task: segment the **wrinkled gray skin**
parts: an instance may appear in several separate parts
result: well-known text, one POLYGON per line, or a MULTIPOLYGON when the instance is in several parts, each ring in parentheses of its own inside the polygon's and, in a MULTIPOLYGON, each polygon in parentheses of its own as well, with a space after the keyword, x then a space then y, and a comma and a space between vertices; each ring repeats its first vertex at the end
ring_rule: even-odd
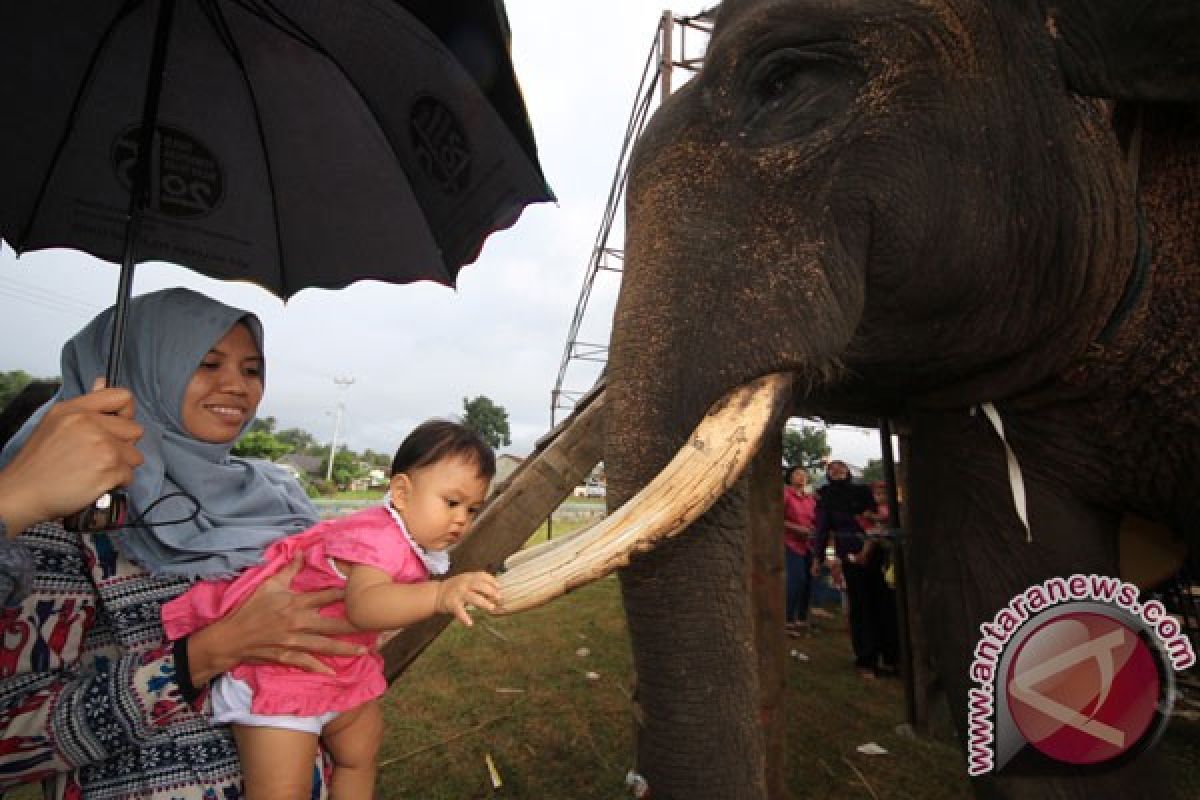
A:
MULTIPOLYGON (((1199 34, 1197 4, 1079 1, 1057 3, 875 0, 725 2, 701 74, 662 106, 637 147, 628 194, 626 267, 609 360, 611 420, 606 456, 612 506, 628 498, 666 463, 713 400, 749 379, 782 369, 797 375, 796 410, 892 415, 911 430, 909 481, 914 560, 926 590, 924 614, 935 660, 964 742, 969 663, 979 627, 1019 591, 1055 575, 1116 572, 1118 520, 1131 510, 1191 535, 1200 512, 1197 358, 1200 193, 1199 34), (1032 544, 1015 514, 1000 439, 971 407, 991 400, 999 409, 1028 486, 1032 544), (1124 154, 1136 102, 1144 104, 1136 177, 1124 154), (1149 265, 1141 289, 1123 301, 1139 257, 1149 265)), ((657 799, 758 798, 765 796, 750 599, 745 588, 745 479, 688 532, 634 561, 620 574, 638 676, 637 763, 657 799)), ((1151 754, 1101 777, 1030 778, 1004 773, 974 782, 980 797, 1168 797, 1151 754)))

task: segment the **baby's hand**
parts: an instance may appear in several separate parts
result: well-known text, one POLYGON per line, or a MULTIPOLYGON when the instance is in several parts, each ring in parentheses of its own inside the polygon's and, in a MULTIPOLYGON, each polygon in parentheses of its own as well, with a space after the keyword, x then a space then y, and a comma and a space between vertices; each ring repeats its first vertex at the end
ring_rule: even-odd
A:
POLYGON ((440 582, 436 601, 437 611, 441 613, 452 613, 467 626, 473 625, 473 621, 467 611, 467 605, 474 605, 490 612, 495 610, 499 591, 499 586, 495 577, 485 572, 471 572, 457 575, 440 582))

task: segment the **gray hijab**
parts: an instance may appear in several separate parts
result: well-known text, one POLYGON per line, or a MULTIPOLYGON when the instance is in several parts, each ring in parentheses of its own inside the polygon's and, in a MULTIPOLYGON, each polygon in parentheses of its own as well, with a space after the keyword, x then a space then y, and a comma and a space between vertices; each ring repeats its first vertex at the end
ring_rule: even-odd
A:
MULTIPOLYGON (((259 561, 265 547, 277 538, 309 528, 319 516, 297 482, 282 469, 268 462, 230 456, 233 443, 213 444, 194 439, 186 432, 181 419, 183 395, 203 357, 236 323, 245 323, 262 353, 262 325, 254 315, 178 287, 133 298, 129 311, 122 380, 136 398, 136 417, 146 430, 137 446, 145 458, 128 488, 134 520, 165 495, 182 490, 194 497, 200 509, 194 520, 158 527, 154 523, 188 518, 196 506, 184 496, 173 496, 152 506, 146 524, 117 531, 112 538, 123 554, 152 573, 200 579, 229 576, 259 561)), ((113 308, 102 312, 63 347, 61 363, 63 385, 59 393, 29 420, 0 453, 0 467, 9 462, 29 436, 33 428, 53 403, 89 392, 94 379, 105 374, 113 308)))

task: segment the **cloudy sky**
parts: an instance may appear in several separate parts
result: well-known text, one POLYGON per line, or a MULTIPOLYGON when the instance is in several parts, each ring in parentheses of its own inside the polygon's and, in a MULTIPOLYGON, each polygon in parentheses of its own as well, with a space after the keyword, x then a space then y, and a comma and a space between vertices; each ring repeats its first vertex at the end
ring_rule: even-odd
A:
MULTIPOLYGON (((333 433, 333 410, 343 401, 342 439, 353 448, 391 452, 412 426, 428 417, 460 414, 463 398, 485 394, 508 411, 514 444, 506 450, 523 456, 551 425, 551 399, 569 329, 609 191, 625 128, 663 6, 641 0, 614 0, 592 5, 554 0, 506 0, 513 33, 513 56, 537 139, 543 169, 560 202, 529 207, 514 227, 491 236, 477 261, 461 270, 457 290, 427 283, 395 286, 367 281, 338 291, 305 290, 286 303, 257 287, 213 281, 172 265, 151 263, 138 266, 135 294, 183 284, 259 314, 267 330, 268 390, 259 414, 276 416, 280 427, 301 427, 327 442, 333 433), (354 380, 341 388, 334 378, 354 380)), ((57 375, 61 344, 113 300, 118 268, 74 251, 31 252, 17 259, 6 244, 0 257, 0 370, 22 369, 37 376, 57 375)), ((591 342, 607 342, 618 276, 600 273, 578 339, 591 342)), ((876 434, 843 427, 829 431, 834 454, 858 465, 879 454, 876 434)), ((595 380, 596 368, 572 361, 562 388, 583 391, 595 380)), ((678 15, 695 15, 712 3, 678 0, 671 9, 678 15)), ((699 55, 700 36, 688 34, 688 55, 699 55)), ((620 222, 608 244, 621 247, 620 222)))

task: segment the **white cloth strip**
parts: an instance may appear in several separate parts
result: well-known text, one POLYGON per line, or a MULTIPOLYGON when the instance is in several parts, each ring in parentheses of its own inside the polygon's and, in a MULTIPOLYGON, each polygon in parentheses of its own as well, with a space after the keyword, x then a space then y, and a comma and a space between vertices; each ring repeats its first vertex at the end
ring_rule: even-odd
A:
POLYGON ((987 402, 978 406, 1003 443, 1005 451, 1009 481, 1016 512, 1026 531, 1026 542, 1032 543, 1032 534, 1028 516, 1026 491, 1021 470, 1018 461, 1006 437, 1002 421, 998 411, 992 402, 987 402))

